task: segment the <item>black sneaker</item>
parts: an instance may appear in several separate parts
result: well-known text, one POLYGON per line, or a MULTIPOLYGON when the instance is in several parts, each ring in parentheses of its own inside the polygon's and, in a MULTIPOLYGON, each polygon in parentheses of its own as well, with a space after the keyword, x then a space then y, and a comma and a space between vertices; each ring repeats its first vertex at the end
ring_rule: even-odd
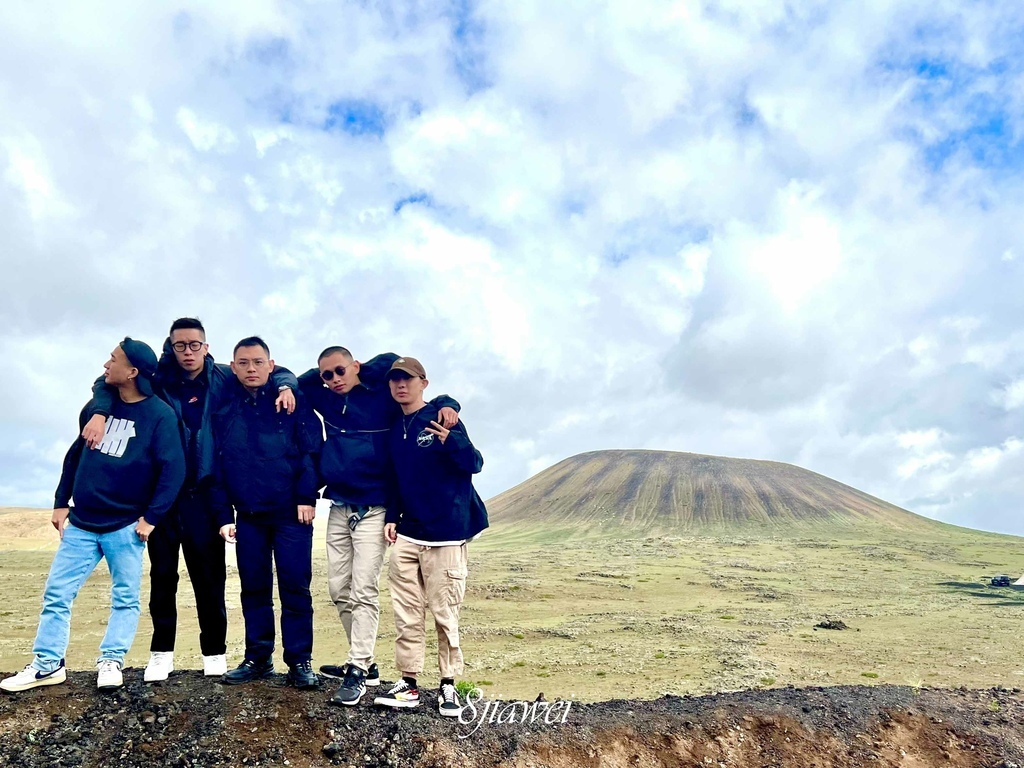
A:
POLYGON ((273 660, 269 658, 261 661, 245 659, 239 666, 223 675, 220 681, 225 684, 241 684, 272 676, 275 672, 273 660))
POLYGON ((358 704, 366 689, 364 671, 354 665, 349 664, 342 683, 330 701, 331 703, 348 706, 353 706, 358 704))
POLYGON ((340 665, 332 665, 328 664, 319 666, 319 673, 326 677, 337 679, 344 679, 348 664, 340 665))
POLYGON ((410 684, 407 680, 403 678, 393 685, 389 691, 374 698, 374 704, 383 706, 401 708, 411 708, 419 706, 419 695, 417 687, 410 684))
MULTIPOLYGON (((322 665, 319 669, 320 674, 326 677, 337 679, 344 679, 348 664, 343 665, 322 665)), ((373 662, 365 674, 364 684, 368 687, 375 687, 379 686, 380 682, 379 672, 377 664, 373 662)))
POLYGON ((305 660, 290 666, 287 678, 288 684, 299 689, 315 689, 320 687, 320 680, 314 672, 310 660, 305 660))
POLYGON ((439 712, 442 716, 453 717, 458 717, 463 710, 463 706, 460 701, 454 684, 448 683, 443 683, 438 692, 438 706, 439 712))

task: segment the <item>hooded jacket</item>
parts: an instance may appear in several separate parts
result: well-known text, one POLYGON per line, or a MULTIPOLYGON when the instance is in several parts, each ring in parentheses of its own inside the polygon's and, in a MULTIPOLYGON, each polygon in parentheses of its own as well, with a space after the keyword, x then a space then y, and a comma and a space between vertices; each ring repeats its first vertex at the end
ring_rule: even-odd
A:
MULTIPOLYGON (((320 455, 319 468, 321 479, 327 486, 324 496, 332 501, 358 506, 385 505, 390 497, 387 442, 388 431, 401 414, 401 408, 392 398, 385 376, 398 355, 385 352, 360 365, 360 383, 345 395, 340 395, 325 387, 318 369, 311 369, 299 377, 300 390, 323 419, 327 438, 320 455)), ((460 404, 445 394, 430 401, 437 408, 450 407, 459 412, 460 404)))
MULTIPOLYGON (((211 416, 232 385, 239 383, 229 365, 216 363, 209 352, 205 357, 203 371, 193 381, 195 385, 206 388, 206 395, 198 430, 192 431, 186 422, 181 400, 177 395, 186 384, 185 373, 178 364, 169 337, 165 341, 152 384, 156 395, 171 407, 176 416, 182 443, 186 455, 187 477, 186 488, 209 484, 213 476, 216 451, 212 431, 211 416)), ((109 417, 117 395, 117 389, 107 385, 101 375, 93 385, 93 399, 87 408, 89 417, 98 413, 109 417)), ((288 387, 297 393, 299 383, 291 370, 276 365, 269 383, 275 388, 288 387)))

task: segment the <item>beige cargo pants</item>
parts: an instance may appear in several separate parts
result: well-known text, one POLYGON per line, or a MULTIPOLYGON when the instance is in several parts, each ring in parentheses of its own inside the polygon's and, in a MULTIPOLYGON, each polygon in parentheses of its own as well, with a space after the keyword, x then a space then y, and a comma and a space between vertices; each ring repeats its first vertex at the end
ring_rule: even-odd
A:
POLYGON ((329 595, 339 613, 349 644, 348 662, 366 671, 372 663, 379 624, 379 579, 383 564, 386 542, 383 537, 385 510, 384 506, 373 506, 352 530, 347 522, 351 509, 347 505, 331 504, 326 533, 329 595))
POLYGON ((465 593, 468 568, 467 545, 455 546, 426 547, 398 538, 392 549, 389 562, 389 585, 392 597, 397 634, 395 655, 397 668, 400 672, 414 676, 423 672, 426 640, 425 611, 429 608, 435 623, 438 640, 438 662, 441 678, 453 678, 463 674, 463 659, 459 635, 459 614, 465 593))

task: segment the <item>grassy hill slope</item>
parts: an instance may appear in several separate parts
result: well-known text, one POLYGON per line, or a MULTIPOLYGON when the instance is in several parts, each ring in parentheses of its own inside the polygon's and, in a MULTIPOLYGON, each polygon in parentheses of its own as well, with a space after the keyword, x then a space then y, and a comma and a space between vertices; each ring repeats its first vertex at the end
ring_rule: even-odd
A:
POLYGON ((929 529, 942 525, 814 472, 784 463, 671 452, 632 450, 613 450, 584 453, 568 458, 487 502, 492 522, 500 527, 508 523, 539 523, 558 528, 569 526, 591 531, 599 527, 627 526, 639 532, 693 530, 728 527, 773 528, 823 524, 846 526, 867 523, 902 529, 929 529))

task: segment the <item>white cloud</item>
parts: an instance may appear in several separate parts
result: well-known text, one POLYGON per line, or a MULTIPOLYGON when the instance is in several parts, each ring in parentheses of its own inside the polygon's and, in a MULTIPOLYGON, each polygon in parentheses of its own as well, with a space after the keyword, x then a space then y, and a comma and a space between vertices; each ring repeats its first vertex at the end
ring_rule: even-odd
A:
MULTIPOLYGON (((20 4, 0 19, 0 112, 0 223, 7 288, 0 313, 10 331, 0 345, 15 374, 0 389, 7 403, 28 389, 38 409, 8 409, 3 428, 18 443, 52 447, 73 436, 76 411, 111 344, 128 332, 159 344, 170 318, 200 314, 221 359, 237 337, 265 334, 278 362, 302 371, 327 344, 343 342, 364 358, 384 349, 418 355, 431 373, 431 389, 462 399, 466 423, 488 459, 480 488, 490 496, 572 452, 611 447, 651 447, 794 461, 909 507, 947 519, 1019 532, 1024 489, 1014 480, 1024 400, 1024 335, 1018 330, 1022 191, 1011 143, 1022 131, 1020 38, 1024 14, 1017 6, 905 0, 844 6, 811 0, 703 4, 542 2, 339 6, 227 1, 166 6, 20 4)), ((47 503, 58 466, 51 448, 39 448, 31 461, 7 457, 0 479, 9 503, 47 503)))

